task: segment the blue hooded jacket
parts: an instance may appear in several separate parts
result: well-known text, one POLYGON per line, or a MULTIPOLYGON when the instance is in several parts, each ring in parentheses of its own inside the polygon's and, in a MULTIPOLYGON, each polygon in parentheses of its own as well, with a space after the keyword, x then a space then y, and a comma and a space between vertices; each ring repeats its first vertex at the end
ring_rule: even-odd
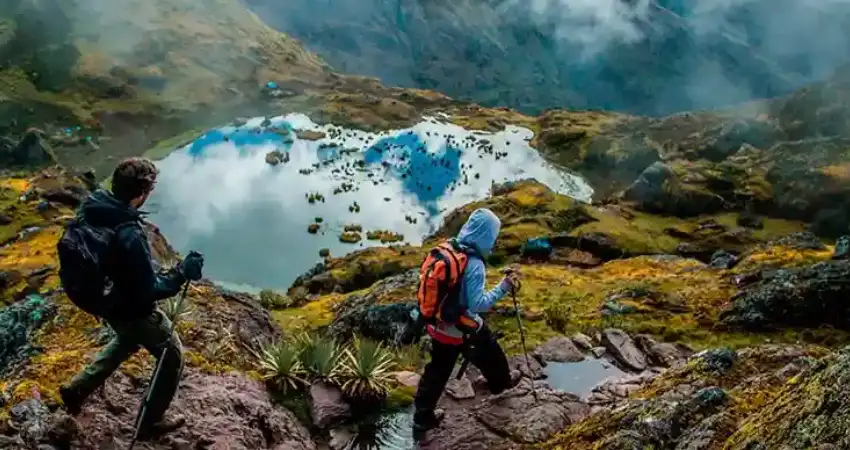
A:
POLYGON ((468 315, 481 322, 478 313, 486 312, 509 292, 509 286, 501 283, 491 290, 485 291, 486 272, 484 260, 491 252, 499 233, 501 224, 499 219, 493 212, 488 209, 481 208, 474 211, 460 231, 457 237, 457 241, 470 255, 467 266, 463 274, 461 289, 461 302, 467 306, 468 315))

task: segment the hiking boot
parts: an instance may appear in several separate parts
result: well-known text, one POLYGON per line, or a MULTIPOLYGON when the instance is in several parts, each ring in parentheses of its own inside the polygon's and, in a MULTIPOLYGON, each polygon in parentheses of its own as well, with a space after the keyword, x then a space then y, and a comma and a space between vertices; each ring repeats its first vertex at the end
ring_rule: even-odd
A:
POLYGON ((61 386, 59 389, 59 394, 65 409, 70 416, 75 416, 81 413, 82 409, 82 405, 84 401, 77 392, 66 386, 61 386))
POLYGON ((154 440, 165 435, 175 431, 187 424, 185 418, 181 417, 176 417, 172 419, 165 419, 140 428, 137 440, 141 442, 154 440))
POLYGON ((430 430, 439 426, 445 414, 443 409, 437 409, 430 413, 420 414, 415 414, 413 427, 414 435, 420 435, 430 430))

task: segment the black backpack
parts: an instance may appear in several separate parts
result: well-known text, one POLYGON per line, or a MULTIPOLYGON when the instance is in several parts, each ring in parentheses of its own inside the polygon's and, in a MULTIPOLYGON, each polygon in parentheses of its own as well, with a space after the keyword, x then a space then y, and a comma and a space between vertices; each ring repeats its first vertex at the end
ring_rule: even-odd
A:
POLYGON ((106 293, 111 283, 105 271, 105 261, 113 238, 123 228, 138 224, 134 221, 123 223, 113 228, 93 226, 78 216, 67 224, 57 246, 60 265, 59 274, 63 289, 73 304, 89 314, 101 317, 109 313, 112 309, 106 301, 106 293))

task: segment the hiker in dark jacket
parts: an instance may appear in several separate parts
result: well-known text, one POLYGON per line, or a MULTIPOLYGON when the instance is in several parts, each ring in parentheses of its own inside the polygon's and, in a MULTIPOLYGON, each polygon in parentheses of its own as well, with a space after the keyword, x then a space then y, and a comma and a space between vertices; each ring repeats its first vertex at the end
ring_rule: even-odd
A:
POLYGON ((179 428, 186 422, 182 417, 164 420, 164 415, 176 392, 183 368, 182 346, 177 335, 172 332, 170 321, 156 307, 156 301, 177 295, 187 280, 200 280, 204 258, 198 253, 193 252, 174 268, 164 272, 158 272, 152 257, 150 245, 142 226, 143 214, 139 209, 149 197, 154 188, 158 171, 151 161, 141 158, 131 158, 120 163, 113 172, 111 192, 98 189, 83 202, 78 213, 79 218, 94 227, 102 227, 116 230, 105 256, 104 270, 112 283, 104 298, 108 308, 100 317, 115 331, 115 336, 109 344, 96 355, 92 363, 73 378, 69 384, 60 388, 60 394, 67 411, 74 415, 79 413, 84 402, 94 390, 103 385, 111 374, 142 347, 157 358, 165 356, 161 371, 152 388, 151 399, 139 433, 139 440, 149 440, 179 428))

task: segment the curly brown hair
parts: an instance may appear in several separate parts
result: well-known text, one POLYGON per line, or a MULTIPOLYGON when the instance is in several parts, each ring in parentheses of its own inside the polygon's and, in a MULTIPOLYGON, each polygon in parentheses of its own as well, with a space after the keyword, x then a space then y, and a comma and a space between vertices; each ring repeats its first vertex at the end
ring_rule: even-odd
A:
POLYGON ((129 203, 132 200, 145 194, 153 189, 158 174, 158 170, 152 161, 146 158, 134 157, 121 161, 114 170, 112 178, 112 192, 116 199, 129 203))

